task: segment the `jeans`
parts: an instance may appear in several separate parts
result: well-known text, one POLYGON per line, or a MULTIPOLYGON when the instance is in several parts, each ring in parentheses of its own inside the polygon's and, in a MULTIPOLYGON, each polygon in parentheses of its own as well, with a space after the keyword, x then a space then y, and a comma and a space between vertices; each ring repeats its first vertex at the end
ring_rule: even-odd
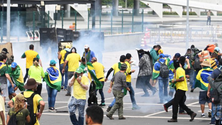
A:
POLYGON ((157 79, 159 80, 159 93, 160 103, 162 103, 166 100, 164 99, 167 99, 168 93, 168 78, 161 78, 157 79))
POLYGON ((63 75, 63 72, 62 74, 63 64, 60 64, 60 71, 62 76, 62 80, 61 85, 62 86, 65 88, 63 89, 67 89, 68 81, 68 66, 65 67, 65 71, 63 75), (65 80, 64 80, 63 76, 64 77, 65 74, 65 80), (65 81, 65 82, 64 83, 64 81, 65 81))
MULTIPOLYGON (((75 72, 68 72, 68 79, 72 78, 72 77, 74 73, 75 72)), ((71 94, 71 87, 69 86, 68 85, 67 94, 71 94)))
POLYGON ((184 109, 187 113, 189 115, 190 115, 194 112, 190 110, 192 109, 190 109, 185 105, 184 98, 186 91, 180 90, 176 90, 176 92, 174 96, 173 103, 173 113, 172 117, 173 119, 177 119, 178 107, 179 104, 180 106, 180 107, 184 109))
POLYGON ((85 108, 86 100, 81 99, 77 99, 72 96, 71 95, 71 99, 68 105, 68 109, 70 114, 70 119, 73 125, 84 125, 84 112, 85 108), (79 119, 77 120, 75 113, 75 112, 78 108, 79 115, 79 119))
POLYGON ((149 88, 154 94, 156 90, 157 89, 150 84, 150 80, 152 76, 153 75, 148 75, 146 76, 140 76, 136 79, 138 79, 138 83, 140 83, 140 88, 142 88, 144 92, 145 95, 149 95, 147 88, 149 88))
POLYGON ((133 104, 133 107, 136 106, 136 103, 134 89, 132 87, 131 82, 127 82, 127 86, 129 87, 130 91, 129 91, 132 104, 133 104))
MULTIPOLYGON (((8 94, 10 95, 16 92, 14 90, 16 86, 15 83, 13 88, 10 82, 8 84, 8 94)), ((7 79, 7 81, 8 81, 8 80, 7 79)))
POLYGON ((26 80, 28 77, 29 68, 26 68, 26 73, 24 78, 24 82, 25 84, 26 80))
POLYGON ((191 89, 194 89, 195 87, 195 76, 196 78, 195 71, 192 69, 189 70, 190 81, 191 89))
POLYGON ((208 24, 211 25, 211 17, 209 15, 207 18, 207 26, 208 24))
POLYGON ((50 107, 54 108, 57 94, 57 90, 52 88, 47 85, 46 86, 48 94, 48 105, 49 109, 50 107))
MULTIPOLYGON (((101 97, 101 104, 104 103, 105 103, 105 99, 103 91, 104 83, 104 81, 101 81, 101 82, 103 86, 100 90, 99 88, 99 93, 101 97)), ((98 91, 98 90, 97 89, 97 91, 98 91)))

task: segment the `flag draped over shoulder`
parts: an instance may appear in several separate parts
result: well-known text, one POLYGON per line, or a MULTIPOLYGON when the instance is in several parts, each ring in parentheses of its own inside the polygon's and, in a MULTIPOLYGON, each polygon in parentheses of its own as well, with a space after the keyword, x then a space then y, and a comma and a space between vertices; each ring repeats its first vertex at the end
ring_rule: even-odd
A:
POLYGON ((59 91, 61 90, 61 80, 62 82, 60 71, 55 67, 50 67, 46 70, 44 79, 47 85, 50 87, 59 91))
MULTIPOLYGON (((24 87, 24 82, 22 70, 20 67, 20 66, 17 65, 16 69, 13 71, 11 71, 11 74, 10 74, 14 81, 16 85, 19 89, 20 91, 24 91, 25 90, 24 87)), ((10 69, 12 68, 10 67, 9 67, 10 69)))
POLYGON ((88 71, 91 77, 94 81, 96 85, 96 89, 102 89, 103 85, 101 83, 97 78, 95 74, 95 70, 92 64, 93 63, 87 62, 87 65, 88 71))
POLYGON ((207 78, 212 74, 213 70, 210 68, 203 68, 203 69, 199 71, 196 77, 195 87, 199 87, 200 89, 205 90, 207 91, 209 82, 207 78))

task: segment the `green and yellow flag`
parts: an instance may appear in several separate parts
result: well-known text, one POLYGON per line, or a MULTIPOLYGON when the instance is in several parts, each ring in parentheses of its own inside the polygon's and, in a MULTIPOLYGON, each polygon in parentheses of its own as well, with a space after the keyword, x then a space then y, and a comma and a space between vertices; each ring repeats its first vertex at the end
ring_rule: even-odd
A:
POLYGON ((44 80, 49 87, 55 89, 59 91, 61 90, 61 83, 62 79, 60 71, 56 68, 58 67, 53 67, 55 66, 51 67, 50 67, 46 70, 44 80))

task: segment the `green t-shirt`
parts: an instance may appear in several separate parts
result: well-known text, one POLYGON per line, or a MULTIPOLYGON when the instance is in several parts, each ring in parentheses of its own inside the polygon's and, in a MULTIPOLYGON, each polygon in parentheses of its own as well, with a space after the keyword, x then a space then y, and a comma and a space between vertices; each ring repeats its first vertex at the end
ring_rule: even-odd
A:
POLYGON ((36 82, 41 83, 42 83, 42 78, 46 77, 45 76, 45 74, 42 67, 41 66, 35 67, 37 66, 31 66, 29 69, 28 76, 29 74, 30 78, 32 78, 36 80, 36 82))
MULTIPOLYGON (((17 121, 17 125, 25 125, 26 119, 26 118, 29 114, 29 113, 28 109, 23 109, 19 112, 18 113, 16 116, 16 118, 18 122, 17 121)), ((16 113, 14 108, 11 108, 8 113, 8 114, 10 117, 16 113)))

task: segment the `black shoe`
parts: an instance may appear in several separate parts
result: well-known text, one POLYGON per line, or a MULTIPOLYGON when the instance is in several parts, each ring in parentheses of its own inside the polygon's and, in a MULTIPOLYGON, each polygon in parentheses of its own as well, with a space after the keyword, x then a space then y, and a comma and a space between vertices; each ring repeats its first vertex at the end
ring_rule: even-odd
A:
POLYGON ((168 109, 165 104, 163 106, 165 111, 168 112, 168 109))
POLYGON ((114 118, 113 117, 106 114, 106 115, 110 120, 114 120, 114 118))
POLYGON ((105 111, 109 112, 110 111, 112 107, 108 106, 107 110, 105 111))
POLYGON ((101 103, 101 104, 98 105, 100 106, 106 106, 105 103, 101 103))
POLYGON ((123 117, 119 117, 119 120, 125 120, 127 118, 123 117))
POLYGON ((197 114, 195 113, 193 113, 189 116, 191 117, 190 122, 193 121, 197 114))
POLYGON ((64 96, 72 96, 70 95, 72 94, 68 93, 64 96))
POLYGON ((192 88, 190 92, 194 92, 194 88, 193 90, 192 88))
POLYGON ((167 121, 169 122, 177 122, 177 119, 171 119, 169 120, 167 121))

